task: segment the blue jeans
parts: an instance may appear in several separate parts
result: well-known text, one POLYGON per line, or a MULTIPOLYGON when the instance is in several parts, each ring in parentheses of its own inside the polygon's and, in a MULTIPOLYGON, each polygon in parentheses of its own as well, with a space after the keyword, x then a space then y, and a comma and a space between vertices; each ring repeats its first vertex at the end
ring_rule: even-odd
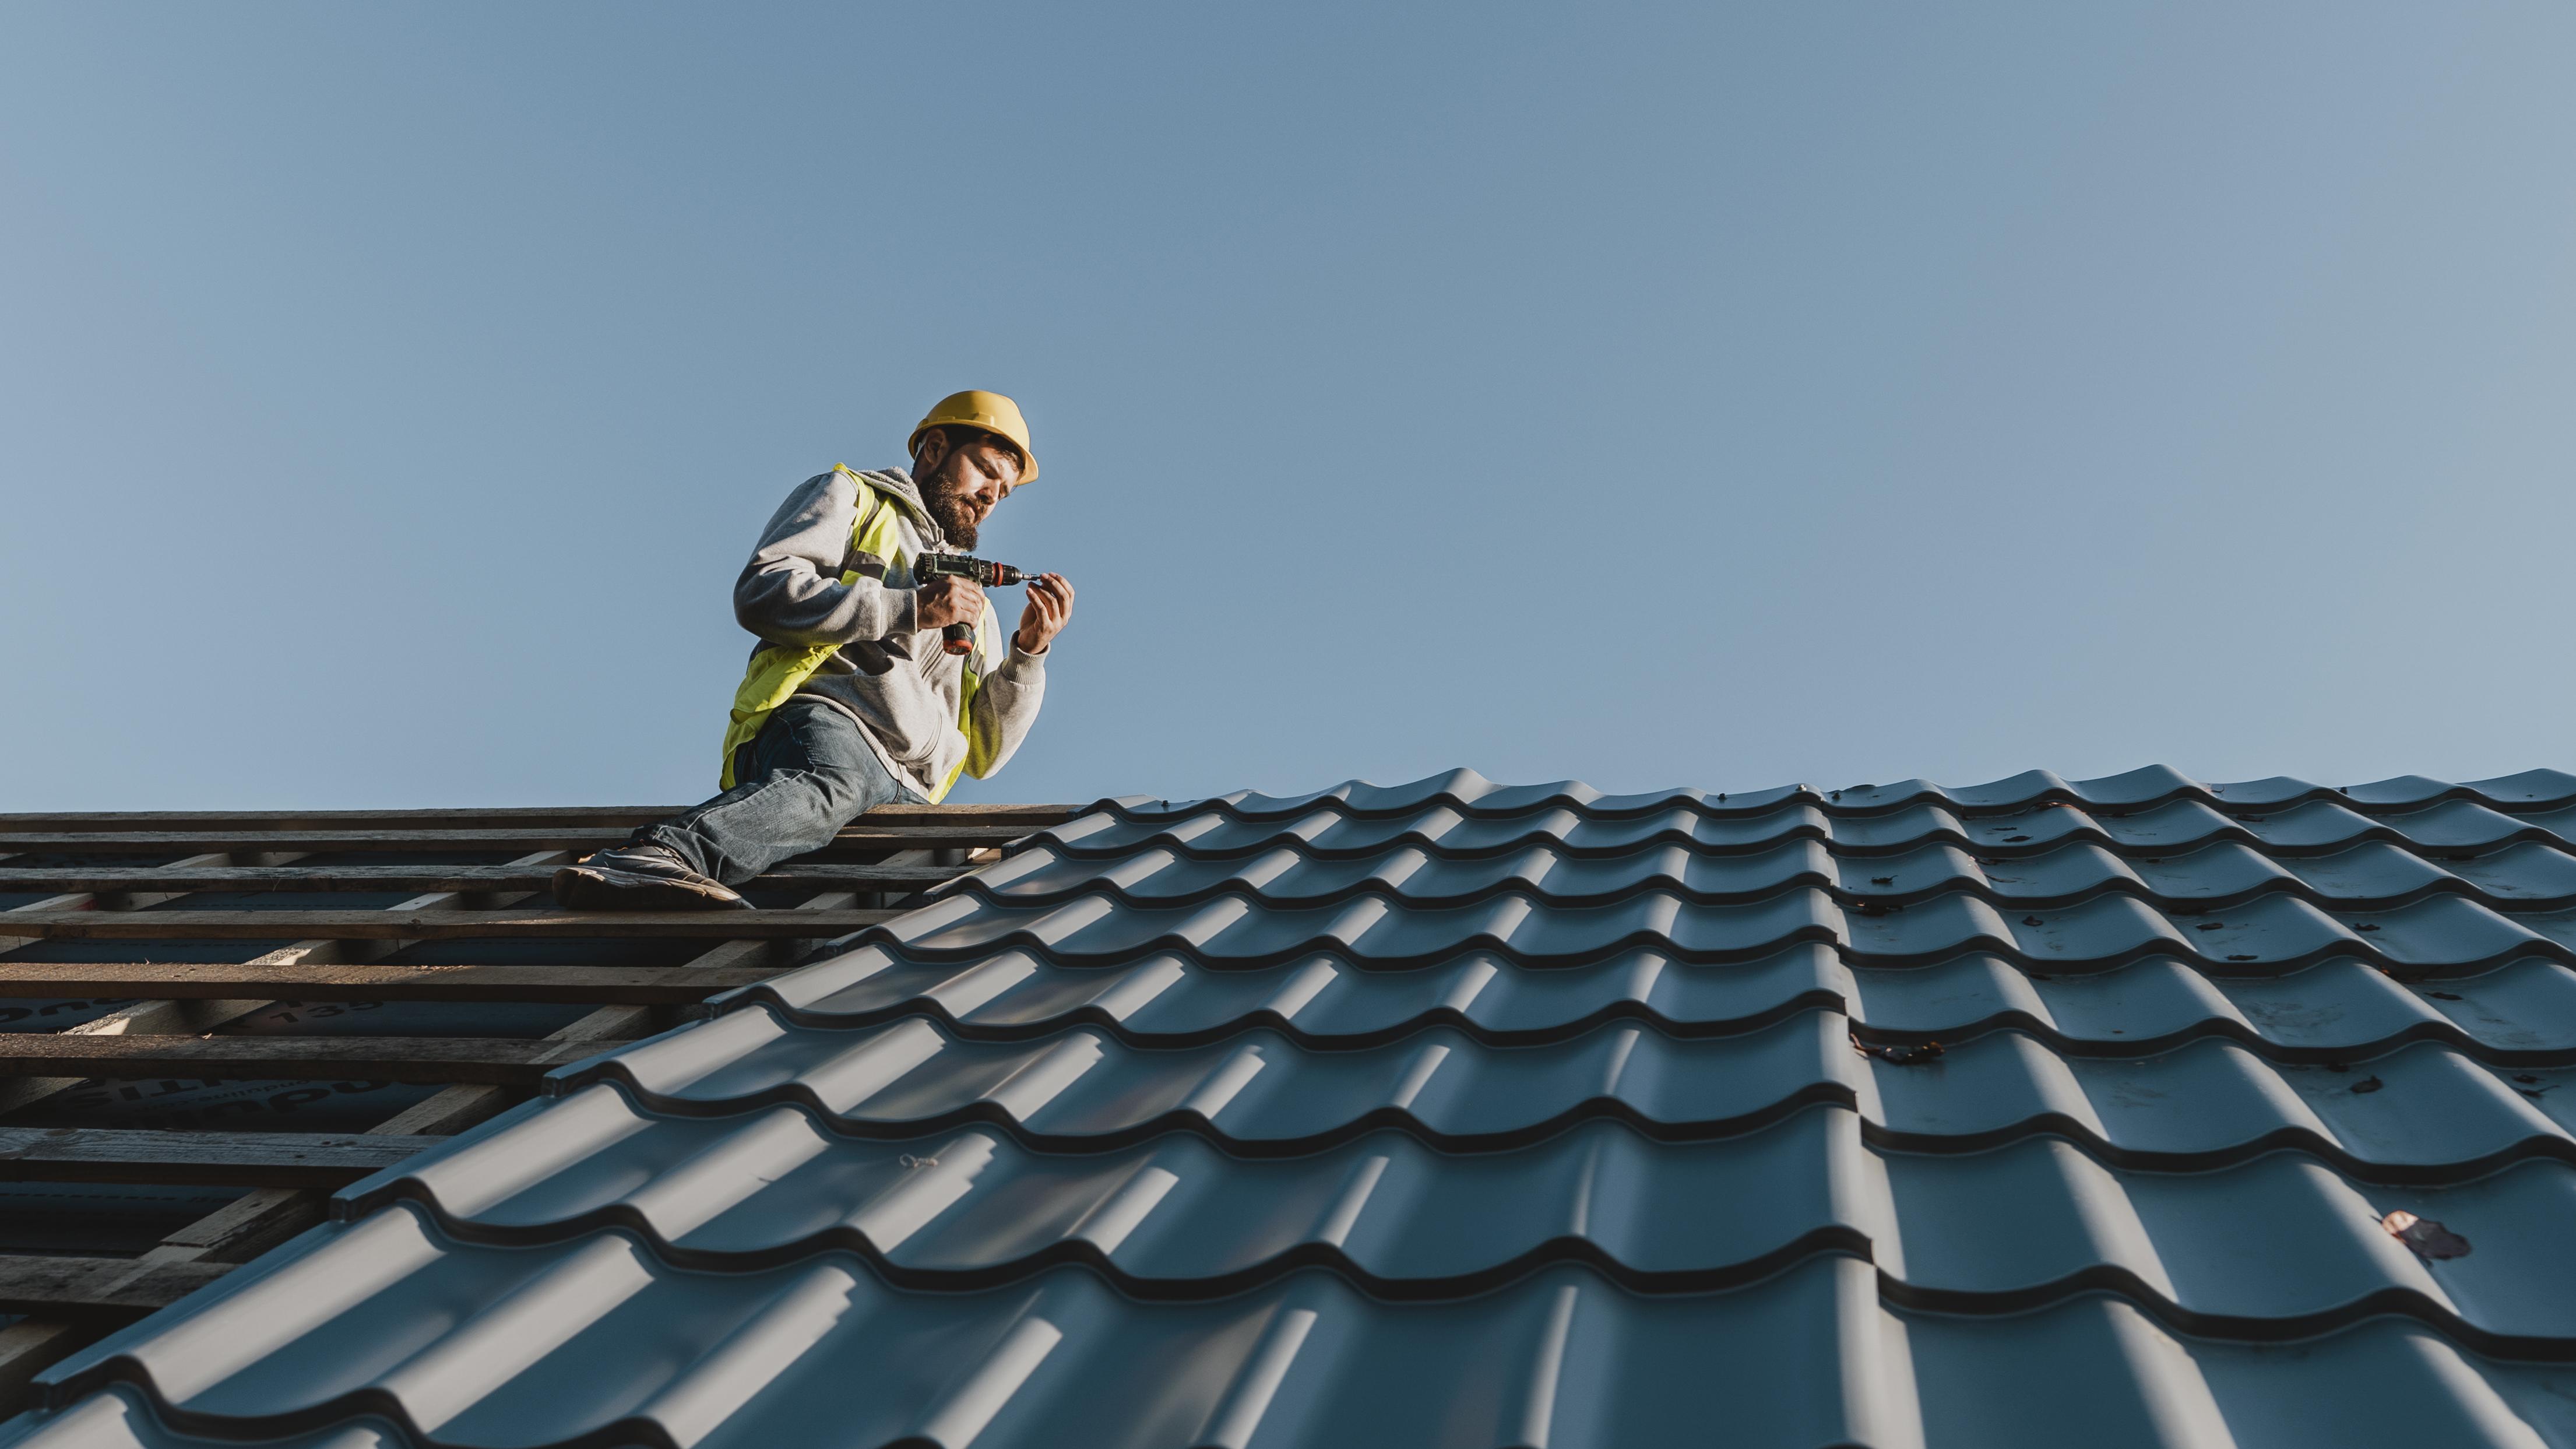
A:
POLYGON ((840 828, 869 808, 887 803, 923 803, 918 795, 893 779, 851 717, 820 701, 797 696, 775 710, 757 737, 737 754, 735 775, 741 783, 678 817, 636 831, 632 843, 659 845, 674 851, 690 868, 735 887, 749 881, 776 862, 829 845, 840 828))

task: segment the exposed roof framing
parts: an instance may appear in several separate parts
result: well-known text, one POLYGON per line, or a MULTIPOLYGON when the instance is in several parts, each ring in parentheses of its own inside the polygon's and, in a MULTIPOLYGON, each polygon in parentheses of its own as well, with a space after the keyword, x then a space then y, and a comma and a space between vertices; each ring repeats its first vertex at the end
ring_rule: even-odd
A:
POLYGON ((954 878, 1000 846, 1073 813, 1060 806, 893 807, 869 814, 826 851, 780 867, 746 888, 761 910, 568 916, 539 895, 556 867, 678 807, 0 814, 0 1024, 0 1134, 0 1184, 54 1184, 63 1197, 0 1201, 0 1310, 30 1315, 0 1332, 0 1412, 16 1412, 29 1375, 108 1328, 178 1298, 322 1216, 322 1192, 391 1165, 522 1100, 548 1070, 666 1026, 709 995, 767 981, 815 942, 891 918, 903 897, 954 878), (12 1253, 9 1234, 38 1239, 85 1230, 79 1184, 250 1190, 157 1238, 117 1242, 114 1254, 12 1253), (230 1116, 244 1079, 276 1084, 282 1099, 380 1083, 436 1083, 445 1089, 388 1101, 375 1121, 340 1131, 237 1130, 299 1122, 230 1116), (196 1119, 164 1126, 82 1125, 78 1104, 124 1095, 142 1103, 217 1098, 196 1119), (344 1029, 410 1011, 431 1033, 344 1029))

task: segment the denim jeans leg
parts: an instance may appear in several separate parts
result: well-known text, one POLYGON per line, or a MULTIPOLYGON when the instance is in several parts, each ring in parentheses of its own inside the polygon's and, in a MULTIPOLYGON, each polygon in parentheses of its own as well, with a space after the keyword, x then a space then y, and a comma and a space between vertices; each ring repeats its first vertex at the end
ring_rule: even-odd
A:
POLYGON ((751 880, 775 862, 828 845, 840 828, 872 806, 898 802, 920 803, 919 795, 894 781, 852 718, 821 701, 796 698, 776 710, 750 748, 752 771, 742 783, 674 819, 637 831, 635 842, 669 847, 693 869, 736 887, 751 880))

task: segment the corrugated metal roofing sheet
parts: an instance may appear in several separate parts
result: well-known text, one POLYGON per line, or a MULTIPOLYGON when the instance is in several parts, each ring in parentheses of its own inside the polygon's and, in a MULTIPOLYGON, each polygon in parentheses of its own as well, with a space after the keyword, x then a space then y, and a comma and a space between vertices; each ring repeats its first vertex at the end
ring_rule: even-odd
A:
POLYGON ((1578 785, 1502 788, 1469 774, 1293 798, 1108 802, 803 970, 718 1000, 708 1020, 558 1072, 545 1099, 342 1193, 335 1223, 53 1370, 53 1414, 19 1421, 6 1440, 60 1449, 247 1439, 301 1445, 1341 1445, 1871 1444, 2576 1445, 2576 777, 2544 771, 2463 786, 2410 778, 2338 792, 2286 779, 2205 788, 2153 769, 2105 780, 1605 797, 1578 785))

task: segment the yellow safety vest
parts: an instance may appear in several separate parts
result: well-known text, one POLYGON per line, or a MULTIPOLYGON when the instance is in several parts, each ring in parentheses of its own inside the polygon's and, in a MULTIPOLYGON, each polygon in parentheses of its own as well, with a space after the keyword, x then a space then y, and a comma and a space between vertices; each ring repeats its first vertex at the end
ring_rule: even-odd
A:
MULTIPOLYGON (((772 645, 754 652, 735 695, 724 740, 720 788, 731 789, 738 783, 734 762, 740 746, 756 737, 772 713, 790 699, 839 646, 829 644, 805 646, 772 645)), ((853 557, 864 554, 885 560, 888 575, 908 570, 909 555, 902 552, 901 504, 846 465, 835 464, 835 471, 849 477, 859 490, 859 505, 850 540, 853 557)), ((988 598, 975 627, 974 648, 964 657, 959 706, 959 729, 968 741, 968 753, 931 792, 930 803, 942 801, 962 773, 971 771, 981 778, 990 766, 992 750, 973 730, 971 712, 996 629, 995 612, 988 598)), ((851 568, 839 576, 844 587, 855 584, 863 575, 851 568)))

